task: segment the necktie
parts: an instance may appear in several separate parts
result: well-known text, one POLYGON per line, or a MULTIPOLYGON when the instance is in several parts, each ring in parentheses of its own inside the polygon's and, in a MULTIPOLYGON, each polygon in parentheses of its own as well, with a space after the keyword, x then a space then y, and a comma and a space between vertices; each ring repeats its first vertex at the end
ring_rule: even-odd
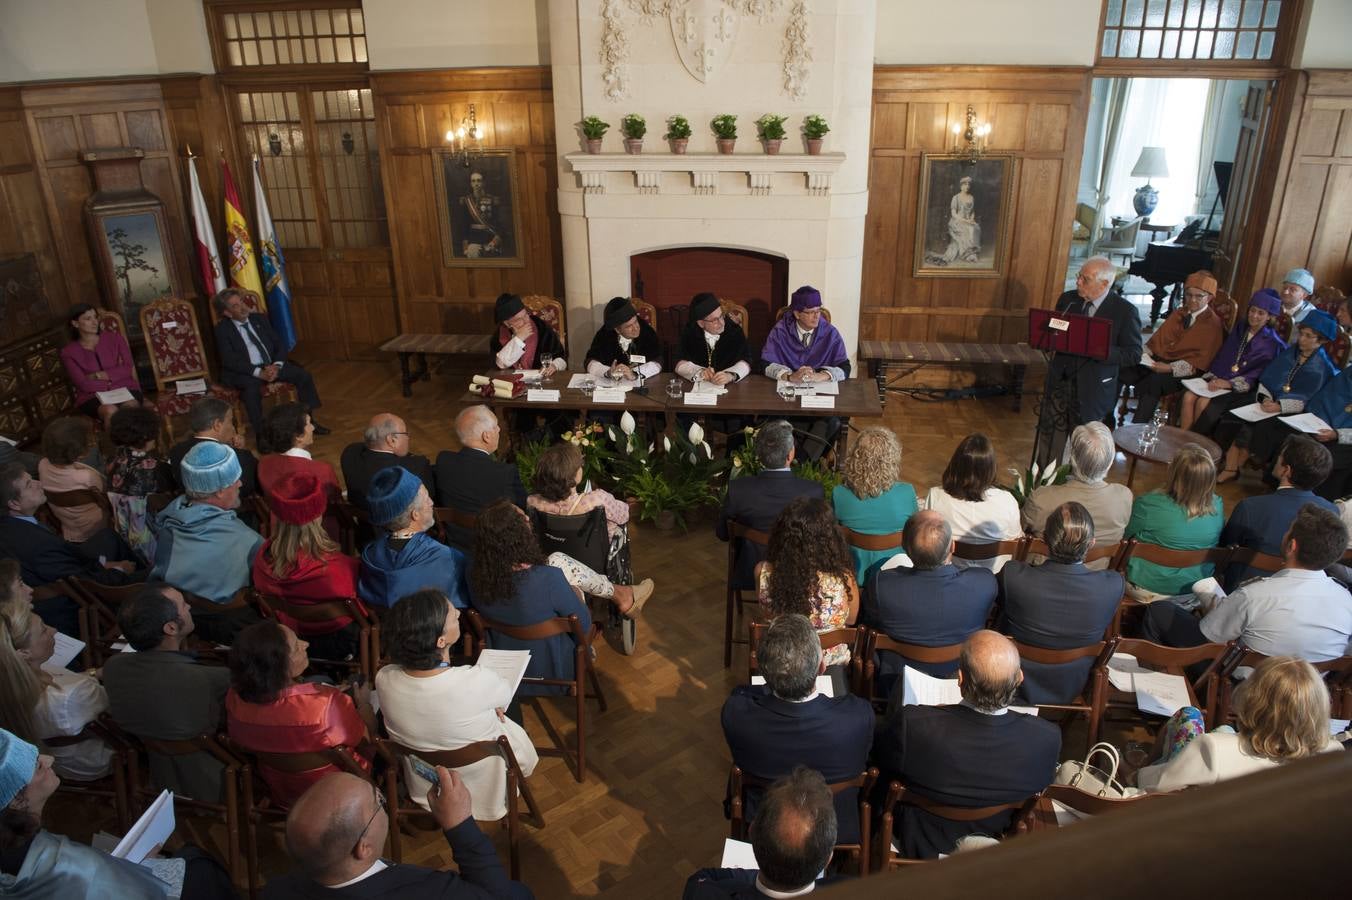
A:
POLYGON ((260 366, 266 366, 270 362, 268 353, 252 327, 251 323, 247 319, 244 323, 244 328, 246 336, 257 352, 261 361, 260 366))
POLYGON ((810 346, 813 332, 806 332, 801 335, 800 340, 803 348, 807 350, 810 346))

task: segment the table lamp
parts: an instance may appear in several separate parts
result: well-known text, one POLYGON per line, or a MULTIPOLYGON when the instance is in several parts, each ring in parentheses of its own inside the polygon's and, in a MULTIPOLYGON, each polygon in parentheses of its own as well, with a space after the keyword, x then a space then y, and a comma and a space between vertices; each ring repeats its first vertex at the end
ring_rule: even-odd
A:
POLYGON ((1133 200, 1133 207, 1139 216, 1149 216, 1158 204, 1158 192, 1149 182, 1151 177, 1169 177, 1169 172, 1163 147, 1142 147, 1140 155, 1130 174, 1134 177, 1147 177, 1147 183, 1136 190, 1133 200))

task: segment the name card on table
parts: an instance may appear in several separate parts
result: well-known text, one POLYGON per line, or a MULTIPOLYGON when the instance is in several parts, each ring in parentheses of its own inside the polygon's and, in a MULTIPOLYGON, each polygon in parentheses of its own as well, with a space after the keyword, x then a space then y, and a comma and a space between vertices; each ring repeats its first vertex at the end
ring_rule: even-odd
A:
POLYGON ((527 390, 527 402, 558 402, 560 399, 560 391, 557 389, 533 389, 527 390))
POLYGON ((593 390, 592 395, 592 401, 596 403, 625 403, 626 391, 622 389, 604 389, 598 388, 593 390))
POLYGON ((835 396, 827 395, 803 395, 801 398, 801 408, 833 409, 835 405, 835 396))
POLYGON ((684 405, 717 406, 718 395, 709 393, 698 393, 691 391, 684 394, 684 405))
POLYGON ((204 378, 198 378, 196 379, 186 379, 175 382, 176 391, 178 395, 183 395, 204 393, 208 390, 204 378))

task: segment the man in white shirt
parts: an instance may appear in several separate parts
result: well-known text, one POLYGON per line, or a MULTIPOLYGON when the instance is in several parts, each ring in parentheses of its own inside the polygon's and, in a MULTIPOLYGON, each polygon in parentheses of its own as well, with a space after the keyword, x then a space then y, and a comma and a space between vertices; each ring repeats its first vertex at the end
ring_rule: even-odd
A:
POLYGON ((491 339, 490 350, 499 369, 543 369, 545 358, 549 359, 550 374, 565 371, 567 367, 566 351, 556 332, 537 316, 530 313, 519 295, 504 293, 497 298, 494 309, 495 320, 498 327, 491 339))
POLYGON ((615 297, 605 305, 603 325, 597 332, 587 352, 585 365, 588 373, 598 378, 607 377, 632 381, 640 377, 649 378, 659 374, 662 368, 662 348, 657 333, 650 324, 640 319, 634 306, 626 297, 615 297))

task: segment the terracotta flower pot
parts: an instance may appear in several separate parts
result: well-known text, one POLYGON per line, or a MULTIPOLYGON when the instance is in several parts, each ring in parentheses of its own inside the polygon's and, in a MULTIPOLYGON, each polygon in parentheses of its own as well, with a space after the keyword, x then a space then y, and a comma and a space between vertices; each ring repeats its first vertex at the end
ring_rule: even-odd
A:
POLYGON ((763 141, 765 153, 768 155, 778 155, 782 143, 782 139, 766 139, 763 141))
POLYGON ((642 153, 643 139, 631 139, 627 138, 623 140, 623 145, 626 153, 633 155, 642 153))
POLYGON ((807 151, 809 155, 820 155, 824 141, 824 139, 820 138, 812 139, 810 138, 806 140, 807 151))
POLYGON ((732 154, 734 151, 736 140, 735 138, 727 139, 720 138, 715 140, 719 154, 732 154))
POLYGON ((689 138, 672 138, 670 141, 671 153, 678 155, 684 155, 687 151, 689 138))
POLYGON ((597 154, 601 153, 602 139, 585 139, 586 152, 589 154, 597 154))

